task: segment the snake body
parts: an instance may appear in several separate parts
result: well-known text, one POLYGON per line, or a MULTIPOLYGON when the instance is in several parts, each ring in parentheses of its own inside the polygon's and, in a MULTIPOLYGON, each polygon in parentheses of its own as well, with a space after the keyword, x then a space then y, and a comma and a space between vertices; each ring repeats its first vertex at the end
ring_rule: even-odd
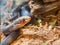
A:
POLYGON ((13 12, 13 17, 10 18, 9 21, 14 21, 10 25, 8 25, 5 27, 4 28, 1 28, 2 31, 5 35, 8 35, 1 43, 1 45, 10 45, 12 41, 14 41, 17 37, 18 36, 18 32, 14 32, 16 30, 24 26, 24 25, 26 25, 28 22, 30 22, 31 19, 31 13, 26 9, 26 6, 28 6, 27 4, 22 5, 22 7, 19 8, 18 7, 14 10, 14 12, 13 12), (21 8, 24 7, 24 8, 21 8), (25 5, 27 5, 25 6, 25 5), (20 9, 18 10, 18 9, 20 9), (23 14, 23 13, 25 13, 23 14), (19 14, 18 13, 19 13, 19 14), (18 14, 18 15, 17 14, 18 14), (17 17, 17 18, 16 18, 17 17))
POLYGON ((14 41, 18 36, 19 35, 19 31, 14 32, 16 31, 13 32, 9 34, 10 35, 5 38, 4 39, 3 41, 2 39, 1 45, 10 45, 10 43, 14 41))

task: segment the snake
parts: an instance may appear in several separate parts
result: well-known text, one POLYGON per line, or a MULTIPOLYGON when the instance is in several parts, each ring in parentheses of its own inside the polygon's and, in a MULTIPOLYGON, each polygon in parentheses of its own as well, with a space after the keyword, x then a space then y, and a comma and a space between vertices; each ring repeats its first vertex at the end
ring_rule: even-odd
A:
POLYGON ((17 7, 13 12, 13 16, 9 19, 10 23, 11 21, 12 23, 8 25, 7 23, 9 22, 6 23, 7 26, 3 28, 2 26, 2 29, 1 29, 4 34, 9 34, 9 33, 22 27, 28 23, 29 22, 30 22, 32 15, 33 14, 31 14, 29 9, 30 9, 27 3, 27 2, 23 4, 22 5, 17 7), (20 7, 20 8, 19 9, 19 7, 20 7), (18 15, 18 13, 19 13, 19 14, 18 15))
POLYGON ((7 36, 1 41, 1 45, 10 45, 11 43, 12 42, 17 38, 19 34, 17 33, 19 32, 15 32, 19 30, 18 29, 23 27, 28 23, 30 22, 32 18, 32 14, 30 13, 30 9, 27 3, 28 2, 24 3, 16 8, 13 12, 13 16, 8 20, 13 23, 9 24, 8 23, 8 22, 4 24, 8 24, 6 25, 8 26, 1 28, 2 32, 6 35, 9 35, 7 36))

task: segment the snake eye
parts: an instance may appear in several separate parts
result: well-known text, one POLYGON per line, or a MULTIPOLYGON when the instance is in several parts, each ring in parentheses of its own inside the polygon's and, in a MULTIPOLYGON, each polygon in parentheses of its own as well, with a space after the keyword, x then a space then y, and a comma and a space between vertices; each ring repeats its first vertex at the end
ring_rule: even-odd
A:
POLYGON ((31 3, 34 4, 34 2, 31 3))
POLYGON ((26 19, 23 19, 24 22, 26 19))

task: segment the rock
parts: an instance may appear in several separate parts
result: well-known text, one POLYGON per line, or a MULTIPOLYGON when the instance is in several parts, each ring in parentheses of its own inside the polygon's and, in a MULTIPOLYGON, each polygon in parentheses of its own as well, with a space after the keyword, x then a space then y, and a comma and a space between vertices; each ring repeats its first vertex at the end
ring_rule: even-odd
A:
POLYGON ((43 0, 44 3, 47 3, 56 1, 58 0, 43 0))
POLYGON ((39 15, 47 13, 51 12, 49 11, 58 10, 59 8, 59 6, 60 2, 55 2, 55 3, 43 6, 40 8, 36 9, 32 12, 35 16, 35 13, 37 15, 38 14, 39 15), (52 7, 53 7, 53 8, 52 9, 52 7))

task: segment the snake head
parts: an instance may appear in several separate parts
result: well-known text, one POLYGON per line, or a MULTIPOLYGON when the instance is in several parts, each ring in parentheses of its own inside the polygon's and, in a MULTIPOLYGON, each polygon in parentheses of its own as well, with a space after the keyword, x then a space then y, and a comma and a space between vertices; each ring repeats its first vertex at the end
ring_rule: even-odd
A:
POLYGON ((31 18, 32 17, 27 16, 24 16, 20 17, 12 23, 14 23, 15 26, 16 24, 16 26, 21 28, 22 27, 29 22, 30 22, 31 18))
POLYGON ((9 25, 4 28, 2 28, 2 30, 4 33, 5 34, 9 34, 9 33, 22 27, 29 22, 30 22, 31 18, 32 17, 27 16, 24 16, 20 17, 13 21, 13 23, 9 25))

